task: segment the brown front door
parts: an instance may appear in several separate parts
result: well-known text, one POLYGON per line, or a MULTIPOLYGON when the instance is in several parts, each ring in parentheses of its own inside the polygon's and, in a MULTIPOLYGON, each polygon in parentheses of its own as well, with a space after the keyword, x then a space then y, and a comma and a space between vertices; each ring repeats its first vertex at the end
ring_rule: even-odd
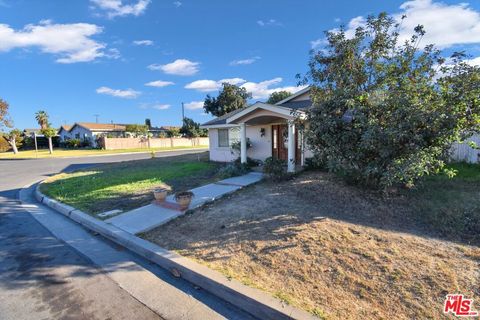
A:
POLYGON ((287 161, 288 153, 288 148, 287 144, 288 138, 288 129, 286 125, 272 125, 272 156, 275 158, 287 161))
MULTIPOLYGON (((288 129, 287 125, 272 125, 272 156, 275 158, 287 161, 288 157, 288 129)), ((296 164, 300 163, 301 155, 301 144, 299 140, 300 138, 298 135, 298 129, 295 132, 296 141, 295 145, 296 151, 295 149, 295 154, 296 164)))

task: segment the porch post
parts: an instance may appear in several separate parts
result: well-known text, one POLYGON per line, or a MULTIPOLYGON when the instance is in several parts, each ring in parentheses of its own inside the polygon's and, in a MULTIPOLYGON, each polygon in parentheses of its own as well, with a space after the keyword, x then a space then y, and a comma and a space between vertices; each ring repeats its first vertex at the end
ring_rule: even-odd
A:
POLYGON ((247 161, 247 144, 246 129, 246 125, 245 123, 241 123, 240 126, 240 132, 241 146, 240 151, 241 163, 246 163, 247 161))
POLYGON ((288 164, 287 171, 291 173, 291 172, 295 172, 295 124, 289 120, 288 125, 288 164))

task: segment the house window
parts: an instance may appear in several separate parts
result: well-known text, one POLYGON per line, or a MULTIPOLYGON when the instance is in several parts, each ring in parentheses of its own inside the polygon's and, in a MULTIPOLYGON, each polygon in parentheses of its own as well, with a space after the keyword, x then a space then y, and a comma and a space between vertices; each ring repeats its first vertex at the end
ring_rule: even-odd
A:
POLYGON ((75 139, 79 139, 78 140, 80 139, 80 134, 78 133, 75 134, 75 139))
POLYGON ((218 147, 229 147, 229 130, 227 129, 218 129, 218 147))

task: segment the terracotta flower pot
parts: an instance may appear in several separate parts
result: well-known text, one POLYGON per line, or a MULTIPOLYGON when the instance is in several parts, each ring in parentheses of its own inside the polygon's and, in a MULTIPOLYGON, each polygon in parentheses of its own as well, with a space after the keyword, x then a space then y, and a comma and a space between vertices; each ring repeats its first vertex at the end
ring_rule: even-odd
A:
POLYGON ((158 188, 160 189, 156 189, 153 191, 156 201, 160 202, 164 202, 167 196, 168 190, 164 188, 158 188))
POLYGON ((193 197, 193 193, 189 191, 185 192, 180 192, 176 194, 175 193, 175 198, 176 202, 180 205, 180 209, 183 210, 189 209, 188 208, 189 206, 193 197))

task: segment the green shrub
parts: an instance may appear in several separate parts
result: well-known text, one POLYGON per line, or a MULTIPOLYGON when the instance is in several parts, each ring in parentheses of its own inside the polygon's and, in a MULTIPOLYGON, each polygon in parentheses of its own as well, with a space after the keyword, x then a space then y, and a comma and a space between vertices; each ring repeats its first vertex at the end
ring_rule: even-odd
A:
POLYGON ((233 162, 231 163, 230 163, 224 167, 220 168, 217 174, 220 178, 224 179, 228 178, 242 175, 246 174, 250 171, 250 167, 246 164, 244 164, 233 162))
MULTIPOLYGON (((255 159, 253 159, 249 157, 247 157, 247 160, 246 165, 250 168, 257 167, 261 165, 262 163, 262 161, 255 159)), ((239 157, 233 162, 238 165, 241 164, 241 158, 239 157)))
POLYGON ((68 148, 76 148, 80 147, 81 143, 82 142, 78 139, 70 139, 66 141, 65 142, 65 146, 68 148))
POLYGON ((319 158, 314 156, 314 157, 307 158, 306 157, 304 166, 306 170, 325 170, 326 168, 326 166, 324 162, 319 158))
POLYGON ((275 180, 280 180, 285 178, 289 176, 286 169, 287 165, 286 161, 271 157, 270 157, 265 160, 263 170, 266 175, 271 178, 275 180))

